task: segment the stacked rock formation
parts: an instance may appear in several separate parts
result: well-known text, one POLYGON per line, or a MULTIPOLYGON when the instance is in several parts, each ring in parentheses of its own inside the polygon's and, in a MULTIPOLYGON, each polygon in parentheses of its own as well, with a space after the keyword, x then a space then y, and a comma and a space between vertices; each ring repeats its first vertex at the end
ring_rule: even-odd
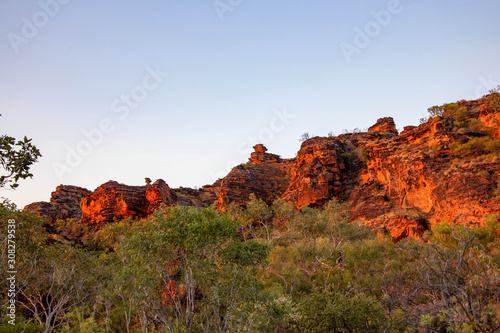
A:
POLYGON ((197 190, 186 188, 172 189, 162 180, 143 186, 127 186, 110 180, 92 192, 74 186, 60 185, 53 194, 49 203, 34 203, 26 207, 51 220, 70 218, 80 219, 82 223, 101 225, 130 216, 145 217, 163 204, 167 206, 177 204, 204 207, 214 204, 217 209, 225 211, 231 202, 244 206, 252 194, 270 204, 279 197, 290 202, 299 210, 302 206, 320 207, 333 198, 350 203, 352 218, 389 233, 396 239, 420 235, 434 223, 444 220, 457 223, 482 224, 488 214, 500 213, 500 198, 493 194, 500 176, 500 158, 496 156, 480 159, 470 159, 463 163, 449 147, 454 143, 463 143, 478 137, 500 138, 500 111, 483 100, 458 102, 458 106, 464 115, 460 123, 473 124, 473 128, 463 127, 457 129, 457 121, 446 117, 435 117, 418 126, 408 126, 399 134, 391 117, 380 118, 367 132, 342 134, 337 137, 315 137, 303 142, 296 157, 286 159, 268 152, 262 144, 257 144, 247 163, 234 167, 228 175, 214 183, 197 190))

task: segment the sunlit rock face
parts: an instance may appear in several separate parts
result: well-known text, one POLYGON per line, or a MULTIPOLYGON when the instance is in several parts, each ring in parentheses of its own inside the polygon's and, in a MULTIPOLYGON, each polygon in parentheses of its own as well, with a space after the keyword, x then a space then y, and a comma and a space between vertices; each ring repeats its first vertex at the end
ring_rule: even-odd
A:
POLYGON ((443 220, 471 225, 483 224, 487 215, 500 212, 500 198, 493 195, 500 175, 500 157, 492 153, 483 159, 465 159, 457 157, 449 146, 456 142, 464 143, 473 138, 485 136, 486 130, 494 138, 499 137, 499 113, 477 101, 459 102, 459 107, 466 111, 466 118, 461 120, 470 127, 457 128, 456 120, 446 118, 432 118, 418 126, 407 126, 399 135, 392 118, 382 118, 366 132, 342 134, 337 137, 315 138, 304 141, 296 157, 291 159, 281 159, 270 153, 262 145, 256 146, 249 163, 234 169, 222 181, 223 185, 217 203, 220 210, 233 201, 243 204, 251 192, 270 203, 279 197, 292 202, 297 209, 306 206, 319 207, 334 197, 351 204, 351 217, 392 236, 396 239, 420 235, 435 223, 443 220), (255 164, 260 172, 248 171, 255 164))
POLYGON ((392 117, 384 117, 386 118, 382 118, 378 119, 377 123, 372 126, 368 129, 368 132, 386 132, 394 134, 398 134, 394 120, 392 117))
POLYGON ((452 147, 475 138, 500 138, 500 112, 485 99, 474 101, 463 101, 456 104, 460 112, 459 118, 441 117, 432 118, 418 126, 406 126, 399 134, 393 119, 389 117, 379 119, 367 132, 349 133, 331 137, 314 137, 303 142, 295 158, 284 158, 272 153, 262 144, 255 145, 248 162, 235 167, 227 176, 199 189, 182 188, 172 189, 162 180, 151 183, 148 177, 146 186, 128 186, 110 180, 92 192, 79 187, 62 185, 53 192, 50 202, 33 203, 25 208, 35 210, 51 221, 59 219, 73 218, 83 223, 100 226, 127 217, 146 217, 162 205, 170 206, 175 204, 207 207, 214 204, 217 210, 225 211, 232 202, 244 206, 252 193, 269 204, 279 198, 291 202, 297 210, 304 206, 321 207, 333 197, 350 204, 352 219, 360 221, 382 233, 389 234, 396 240, 420 235, 435 223, 443 220, 471 225, 483 224, 487 215, 500 212, 500 197, 494 195, 500 175, 500 147, 496 152, 480 158, 464 158, 454 154, 452 147))
POLYGON ((66 185, 59 185, 53 193, 52 191, 50 202, 37 202, 27 205, 25 209, 34 211, 38 211, 40 216, 44 217, 52 223, 60 219, 74 219, 79 220, 83 216, 80 207, 80 202, 82 198, 90 194, 92 192, 82 187, 66 185))
POLYGON ((282 159, 277 155, 267 153, 267 148, 260 144, 254 146, 254 151, 246 164, 239 165, 232 169, 230 173, 220 181, 216 204, 216 208, 220 210, 226 210, 228 205, 232 202, 243 205, 249 200, 250 194, 255 194, 257 198, 262 199, 268 203, 272 203, 275 199, 280 197, 287 187, 290 181, 290 177, 287 170, 292 160, 282 159))
POLYGON ((128 217, 146 217, 163 204, 168 206, 177 203, 177 196, 161 178, 152 184, 148 184, 144 186, 132 186, 121 184, 115 181, 109 181, 100 186, 90 194, 82 199, 80 205, 82 212, 82 223, 95 224, 100 225, 112 222, 115 219, 122 219, 128 217))

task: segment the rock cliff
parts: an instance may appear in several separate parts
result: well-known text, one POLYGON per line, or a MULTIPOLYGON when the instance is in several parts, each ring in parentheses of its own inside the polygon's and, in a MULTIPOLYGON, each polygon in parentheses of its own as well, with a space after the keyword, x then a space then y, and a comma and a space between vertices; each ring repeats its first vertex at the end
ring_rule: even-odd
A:
POLYGON ((66 185, 59 185, 51 195, 50 202, 38 202, 32 203, 26 206, 25 209, 38 211, 40 215, 46 218, 52 224, 56 221, 62 219, 74 219, 79 220, 82 216, 82 212, 80 206, 81 199, 91 194, 91 191, 81 187, 66 185))
POLYGON ((26 209, 38 209, 40 214, 51 220, 69 218, 81 219, 82 223, 100 225, 130 216, 143 217, 149 215, 162 204, 169 205, 177 204, 204 207, 214 204, 217 209, 224 211, 231 202, 244 205, 252 193, 269 203, 279 198, 291 202, 298 210, 303 206, 320 207, 334 197, 351 204, 351 217, 392 236, 397 240, 405 237, 420 235, 434 223, 445 220, 457 223, 482 224, 487 214, 500 213, 500 114, 500 94, 492 94, 475 101, 462 101, 433 108, 435 115, 418 126, 406 126, 399 134, 393 119, 389 117, 379 119, 367 132, 342 134, 336 137, 315 137, 303 142, 296 157, 288 159, 267 152, 267 148, 260 144, 256 145, 247 163, 235 167, 227 176, 213 184, 196 190, 187 188, 172 189, 162 180, 143 186, 128 186, 111 181, 102 185, 92 192, 77 187, 60 185, 53 194, 49 203, 36 203, 29 205, 26 209))
POLYGON ((152 184, 148 184, 144 186, 130 186, 119 183, 115 181, 109 181, 100 186, 90 194, 82 198, 80 205, 82 212, 82 223, 100 225, 112 222, 115 219, 122 219, 128 217, 144 217, 150 214, 162 204, 169 206, 177 203, 178 199, 176 194, 161 178, 152 184))

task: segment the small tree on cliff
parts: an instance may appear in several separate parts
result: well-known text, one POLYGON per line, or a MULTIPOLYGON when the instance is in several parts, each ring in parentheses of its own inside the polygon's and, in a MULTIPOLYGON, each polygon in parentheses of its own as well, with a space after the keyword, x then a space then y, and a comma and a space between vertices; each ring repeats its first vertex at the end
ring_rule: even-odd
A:
POLYGON ((442 117, 445 110, 443 106, 433 106, 429 108, 428 107, 428 112, 431 118, 432 117, 442 117))
POLYGON ((310 134, 307 132, 305 133, 303 133, 299 141, 302 142, 308 140, 310 138, 310 134))

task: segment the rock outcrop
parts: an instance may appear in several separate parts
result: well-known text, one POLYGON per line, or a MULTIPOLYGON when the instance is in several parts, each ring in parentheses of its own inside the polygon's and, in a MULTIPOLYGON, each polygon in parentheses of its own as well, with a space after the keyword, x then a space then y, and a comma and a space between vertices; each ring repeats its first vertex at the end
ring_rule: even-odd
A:
POLYGON ((269 204, 279 198, 291 202, 298 210, 303 206, 320 207, 333 198, 350 203, 352 218, 392 236, 395 240, 419 235, 441 220, 472 225, 484 223, 486 215, 500 212, 500 197, 493 194, 500 192, 500 95, 491 95, 476 101, 463 101, 442 107, 442 116, 431 118, 418 126, 405 126, 403 132, 398 133, 393 119, 389 117, 379 119, 367 132, 342 134, 337 137, 315 137, 303 142, 296 157, 286 159, 271 153, 261 144, 256 145, 247 163, 237 166, 225 177, 210 185, 197 189, 182 188, 172 189, 162 180, 142 186, 128 186, 111 181, 102 185, 93 192, 72 186, 59 186, 48 203, 42 202, 29 205, 27 209, 39 209, 39 213, 52 221, 61 218, 81 219, 82 223, 100 225, 130 216, 143 217, 149 215, 162 204, 169 205, 176 204, 206 207, 214 203, 218 210, 226 210, 229 204, 234 203, 244 206, 252 193, 269 204), (469 146, 467 142, 477 142, 469 146))
POLYGON ((148 203, 147 209, 147 213, 150 214, 156 210, 163 204, 167 205, 171 205, 177 203, 178 199, 176 193, 172 190, 170 188, 164 180, 160 179, 152 184, 147 184, 146 186, 145 197, 148 203))
POLYGON ((380 132, 384 133, 385 132, 397 135, 398 133, 394 120, 392 117, 384 117, 386 118, 381 118, 377 120, 377 123, 372 126, 368 129, 368 132, 380 132))
POLYGON ((213 204, 217 200, 217 196, 219 191, 221 179, 212 185, 206 185, 199 189, 194 189, 182 187, 174 189, 175 192, 178 198, 178 204, 184 206, 194 206, 202 208, 207 207, 213 204))
POLYGON ((221 180, 216 203, 216 207, 221 210, 226 210, 227 206, 232 202, 243 205, 249 200, 249 196, 253 193, 258 198, 270 203, 280 196, 288 186, 290 177, 287 170, 291 162, 290 160, 282 159, 276 155, 267 153, 267 148, 260 144, 255 146, 248 163, 234 167, 230 173, 221 180))
POLYGON ((148 216, 162 204, 169 205, 177 204, 178 200, 176 193, 161 179, 152 184, 143 186, 132 186, 121 184, 115 181, 109 181, 99 187, 81 200, 80 205, 82 212, 82 223, 102 225, 111 222, 115 219, 119 220, 128 217, 133 217, 138 218, 148 216))
POLYGON ((267 153, 265 148, 260 145, 256 146, 249 163, 234 168, 229 175, 222 180, 223 188, 220 193, 217 204, 221 210, 230 202, 244 203, 250 192, 269 202, 279 198, 292 202, 297 209, 305 205, 314 207, 321 206, 334 197, 351 204, 352 218, 362 221, 373 228, 384 230, 397 240, 405 237, 419 235, 436 223, 443 220, 471 225, 484 223, 486 215, 500 212, 500 198, 492 195, 500 180, 500 142, 487 143, 492 147, 496 144, 499 148, 489 154, 477 153, 478 158, 458 156, 451 148, 452 144, 463 144, 474 138, 498 138, 500 119, 500 110, 494 111, 484 100, 463 102, 450 106, 455 113, 433 118, 418 126, 407 126, 399 135, 392 117, 382 118, 365 133, 349 133, 334 137, 322 138, 316 137, 303 142, 296 158, 284 160, 267 153), (279 184, 275 190, 265 189, 264 184, 267 179, 272 184, 279 184), (259 161, 258 172, 248 171, 259 161), (281 174, 260 170, 278 170, 281 174))
POLYGON ((299 209, 304 205, 314 207, 322 206, 333 197, 339 197, 342 189, 341 174, 346 167, 345 158, 344 154, 350 150, 348 146, 337 139, 313 138, 302 143, 302 146, 293 162, 288 170, 290 177, 290 183, 283 195, 284 200, 293 202, 295 207, 299 209))
POLYGON ((144 186, 129 186, 113 181, 109 181, 92 192, 86 189, 74 186, 64 185, 59 185, 53 193, 49 202, 36 202, 26 206, 27 210, 37 211, 39 215, 45 218, 53 225, 57 220, 72 219, 84 224, 90 224, 98 226, 111 222, 115 219, 122 219, 128 217, 145 217, 164 204, 168 206, 179 202, 176 192, 169 187, 162 179, 144 186))
POLYGON ((82 216, 82 212, 80 208, 80 202, 82 198, 90 194, 92 192, 82 187, 66 185, 59 185, 51 195, 50 202, 36 202, 26 206, 25 209, 35 211, 37 211, 39 215, 47 219, 52 224, 58 220, 63 219, 73 219, 80 220, 82 216))
MULTIPOLYGON (((484 113, 476 101, 459 103, 456 107, 461 113, 460 118, 448 116, 432 118, 419 126, 406 127, 402 133, 394 137, 366 142, 364 144, 368 158, 359 175, 359 186, 352 192, 348 201, 352 203, 352 216, 372 224, 377 220, 388 220, 383 216, 398 209, 416 209, 432 224, 444 220, 457 223, 482 224, 486 216, 493 213, 500 213, 500 198, 493 196, 493 189, 497 187, 497 181, 500 177, 499 151, 488 154, 465 156, 456 155, 451 148, 452 144, 464 143, 479 137, 488 138, 485 124, 481 120, 484 113)), ((408 220, 405 220, 398 225, 408 225, 408 220)))
POLYGON ((258 144, 253 147, 255 151, 251 153, 251 157, 249 158, 249 162, 256 163, 280 163, 282 158, 278 155, 267 153, 267 149, 264 145, 260 144, 258 144))

